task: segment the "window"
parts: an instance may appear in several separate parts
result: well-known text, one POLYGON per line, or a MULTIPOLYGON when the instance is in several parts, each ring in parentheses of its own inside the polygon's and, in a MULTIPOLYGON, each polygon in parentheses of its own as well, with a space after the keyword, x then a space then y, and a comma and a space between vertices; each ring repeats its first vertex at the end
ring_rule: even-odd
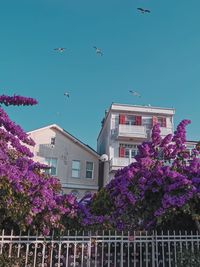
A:
POLYGON ((94 165, 93 167, 93 162, 86 162, 86 178, 88 178, 92 179, 93 177, 93 171, 94 165))
POLYGON ((126 118, 125 124, 128 125, 134 125, 135 123, 135 117, 132 115, 127 115, 126 118))
POLYGON ((131 150, 127 147, 125 147, 125 157, 128 158, 129 158, 129 150, 131 150))
POLYGON ((50 168, 51 169, 47 169, 46 168, 45 173, 49 174, 53 176, 57 175, 57 158, 45 158, 45 160, 47 164, 50 168))
POLYGON ((142 118, 141 116, 133 115, 128 115, 120 114, 119 117, 119 124, 134 125, 142 125, 142 118))
POLYGON ((119 151, 119 157, 132 158, 133 158, 137 155, 138 151, 137 145, 127 144, 120 144, 119 151))
POLYGON ((57 138, 53 137, 51 139, 51 145, 54 146, 55 146, 55 143, 56 139, 57 138))
POLYGON ((131 158, 134 158, 138 153, 138 151, 137 146, 136 148, 132 148, 131 151, 131 158))
POLYGON ((164 117, 159 117, 158 116, 157 121, 160 125, 162 127, 166 127, 166 118, 164 117))
POLYGON ((73 160, 72 163, 72 177, 75 178, 80 178, 80 161, 76 160, 73 160))

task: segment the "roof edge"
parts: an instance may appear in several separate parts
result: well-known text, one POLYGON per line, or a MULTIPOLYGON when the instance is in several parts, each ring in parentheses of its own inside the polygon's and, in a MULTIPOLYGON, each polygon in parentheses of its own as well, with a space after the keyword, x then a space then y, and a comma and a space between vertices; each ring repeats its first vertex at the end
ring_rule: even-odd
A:
POLYGON ((33 130, 26 133, 29 134, 39 131, 43 130, 48 129, 54 128, 61 132, 61 133, 65 135, 76 143, 77 143, 83 147, 88 151, 93 154, 95 154, 95 156, 100 157, 100 156, 97 151, 96 151, 91 147, 80 140, 71 134, 67 131, 56 124, 50 124, 52 125, 43 126, 45 127, 38 128, 34 130, 33 130))

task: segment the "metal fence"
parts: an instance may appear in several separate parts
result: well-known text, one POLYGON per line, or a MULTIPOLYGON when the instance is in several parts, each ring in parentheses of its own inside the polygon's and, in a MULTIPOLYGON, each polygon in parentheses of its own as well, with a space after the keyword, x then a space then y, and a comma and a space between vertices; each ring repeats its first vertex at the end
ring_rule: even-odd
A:
POLYGON ((150 233, 144 232, 123 233, 112 232, 90 233, 92 232, 72 233, 68 232, 66 235, 60 236, 53 235, 44 237, 39 235, 23 234, 18 235, 2 231, 0 234, 0 267, 4 266, 21 267, 66 267, 70 266, 85 267, 177 267, 182 266, 186 267, 193 266, 197 267, 200 266, 199 252, 200 244, 200 236, 198 232, 194 233, 182 232, 177 233, 163 232, 159 233, 155 232, 150 233))

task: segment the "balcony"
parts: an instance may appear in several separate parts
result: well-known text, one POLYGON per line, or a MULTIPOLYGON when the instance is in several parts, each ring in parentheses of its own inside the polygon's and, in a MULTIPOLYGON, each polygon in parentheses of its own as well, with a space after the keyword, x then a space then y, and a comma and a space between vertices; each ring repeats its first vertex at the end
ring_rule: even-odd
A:
POLYGON ((141 139, 145 139, 147 138, 147 134, 146 127, 141 125, 129 125, 119 124, 118 133, 118 139, 119 137, 136 138, 141 139))
POLYGON ((135 159, 133 158, 128 158, 116 157, 112 159, 110 163, 110 170, 112 171, 117 170, 121 168, 123 168, 129 165, 134 162, 135 162, 135 159))
POLYGON ((161 136, 165 136, 172 133, 172 128, 160 127, 161 132, 161 136))

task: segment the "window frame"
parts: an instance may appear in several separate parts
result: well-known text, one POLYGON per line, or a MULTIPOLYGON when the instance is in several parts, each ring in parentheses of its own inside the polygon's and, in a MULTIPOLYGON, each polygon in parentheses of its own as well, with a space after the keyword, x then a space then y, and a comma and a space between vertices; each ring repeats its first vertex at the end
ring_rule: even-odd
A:
POLYGON ((134 158, 138 153, 138 145, 134 144, 126 144, 120 143, 120 148, 124 148, 124 158, 134 158), (134 157, 132 153, 134 152, 134 157))
POLYGON ((72 178, 79 179, 80 179, 80 174, 81 164, 80 160, 72 160, 72 165, 71 174, 72 178), (73 165, 74 162, 78 162, 79 164, 79 170, 78 168, 74 168, 73 165), (78 171, 78 177, 74 176, 73 175, 73 171, 78 171))
POLYGON ((94 162, 90 161, 86 161, 86 167, 85 178, 88 179, 94 179, 94 162), (87 168, 87 163, 92 163, 92 170, 88 169, 87 168), (92 177, 87 177, 87 173, 90 172, 92 172, 92 177))
POLYGON ((45 161, 50 168, 45 171, 45 173, 46 173, 52 176, 57 176, 58 170, 58 158, 54 157, 45 157, 45 161), (55 170, 55 174, 52 174, 52 166, 55 170), (52 162, 54 159, 56 162, 55 166, 56 165, 55 167, 52 163, 52 162))

